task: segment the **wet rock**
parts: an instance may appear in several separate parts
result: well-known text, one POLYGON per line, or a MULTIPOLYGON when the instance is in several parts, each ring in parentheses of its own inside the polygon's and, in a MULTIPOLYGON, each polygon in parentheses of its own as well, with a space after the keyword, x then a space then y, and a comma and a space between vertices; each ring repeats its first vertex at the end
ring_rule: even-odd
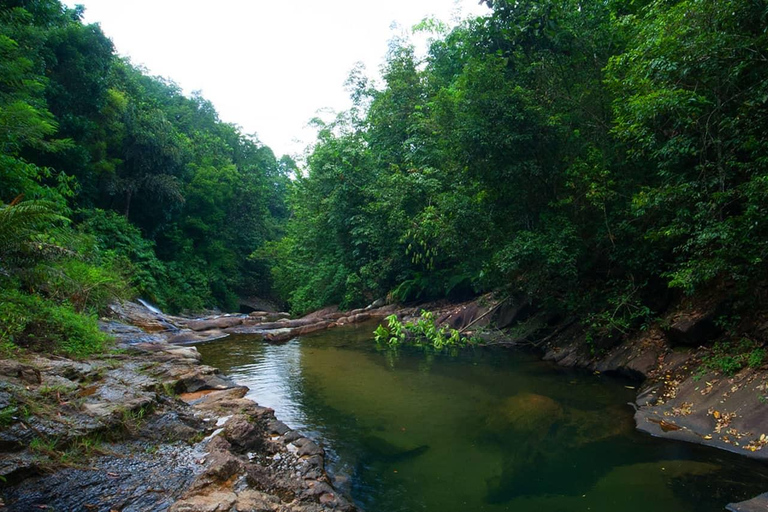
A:
POLYGON ((768 492, 750 500, 738 503, 732 503, 727 505, 726 509, 732 512, 765 512, 768 508, 768 492))
POLYGON ((165 343, 138 343, 131 346, 132 353, 141 353, 151 355, 153 361, 162 362, 177 360, 186 360, 191 364, 195 364, 199 362, 202 356, 194 347, 184 347, 172 345, 165 343))
POLYGON ((592 366, 593 369, 602 373, 613 373, 637 380, 644 380, 648 375, 657 365, 660 352, 656 347, 645 347, 639 344, 626 343, 619 346, 614 349, 592 366))
POLYGON ((316 311, 308 314, 303 317, 305 319, 312 320, 316 321, 322 319, 332 319, 339 318, 346 315, 339 311, 338 306, 331 306, 316 311))
POLYGON ((277 420, 273 420, 268 423, 269 434, 270 433, 279 435, 283 435, 290 431, 290 428, 286 424, 281 421, 277 420))
POLYGON ((4 409, 11 406, 13 401, 13 395, 6 391, 0 390, 0 410, 4 409))
POLYGON ((205 390, 224 390, 236 387, 235 383, 229 378, 223 375, 219 374, 217 369, 205 366, 201 366, 190 368, 187 372, 180 374, 173 372, 168 372, 166 377, 175 382, 181 392, 188 393, 192 393, 205 390))
POLYGON ((207 330, 204 332, 198 332, 188 329, 182 329, 166 336, 166 342, 174 344, 182 344, 201 343, 213 341, 227 337, 229 334, 216 329, 211 330, 207 330))
POLYGON ((283 435, 283 436, 282 440, 284 444, 292 443, 293 442, 301 438, 302 438, 302 436, 299 432, 295 431, 290 431, 283 435))
MULTIPOLYGON (((299 456, 305 456, 324 455, 324 450, 319 446, 311 440, 307 440, 306 442, 302 444, 297 452, 299 456)), ((293 443, 296 444, 296 442, 293 443)))
POLYGON ((388 304, 386 298, 383 297, 378 299, 373 302, 368 306, 365 308, 366 310, 375 309, 382 307, 388 304))
POLYGON ((140 437, 150 440, 163 442, 188 441, 205 429, 205 425, 201 418, 197 417, 182 409, 183 410, 164 410, 155 412, 148 416, 141 425, 140 433, 140 437))
POLYGON ((244 471, 245 463, 239 458, 231 452, 232 448, 231 444, 221 436, 214 436, 208 443, 206 448, 208 453, 204 460, 205 466, 190 487, 187 496, 195 495, 205 490, 227 481, 236 475, 244 471))
MULTIPOLYGON (((300 436, 274 417, 274 411, 245 398, 248 388, 236 385, 214 368, 200 364, 200 354, 193 348, 172 345, 161 340, 175 336, 178 341, 191 334, 174 326, 186 323, 186 319, 162 315, 153 319, 168 329, 150 336, 116 322, 101 322, 111 331, 120 334, 127 351, 85 363, 35 355, 31 365, 10 362, 0 366, 0 407, 15 407, 20 398, 42 400, 47 406, 0 429, 0 475, 4 477, 5 510, 20 511, 35 510, 43 506, 58 510, 189 511, 278 510, 300 512, 355 509, 327 483, 322 449, 310 440, 300 436), (33 439, 53 440, 58 451, 91 444, 95 435, 104 440, 107 455, 89 456, 82 466, 55 470, 57 458, 28 450, 33 439), (302 446, 289 445, 293 440, 302 446)), ((323 322, 300 321, 295 329, 311 328, 323 322)), ((121 310, 125 316, 147 313, 121 310)), ((216 331, 205 331, 206 337, 216 331)))
POLYGON ((117 318, 142 330, 147 333, 155 333, 178 330, 178 328, 167 316, 150 311, 145 306, 128 301, 117 304, 113 304, 109 306, 112 315, 117 318))
POLYGON ((488 315, 481 320, 478 319, 490 310, 488 307, 479 305, 477 302, 471 302, 451 311, 438 318, 437 323, 447 325, 452 328, 461 330, 471 324, 480 327, 487 326, 490 322, 488 315), (478 322, 473 324, 476 320, 478 322))
POLYGON ((119 456, 101 456, 90 461, 87 468, 64 468, 52 473, 28 478, 19 484, 4 489, 5 506, 4 512, 27 512, 33 510, 91 510, 107 512, 111 510, 136 511, 165 511, 178 499, 200 469, 195 462, 192 449, 181 444, 162 448, 153 454, 148 453, 139 446, 114 447, 119 456), (76 481, 76 491, 73 485, 76 481))
POLYGON ((100 320, 99 325, 100 329, 115 338, 119 345, 130 345, 138 343, 161 343, 165 341, 165 336, 157 333, 153 334, 144 331, 138 327, 117 321, 108 321, 100 320))
POLYGON ((348 316, 340 318, 335 322, 339 325, 359 323, 366 321, 372 318, 371 314, 367 312, 363 312, 348 316))
POLYGON ((758 398, 767 386, 757 370, 747 368, 732 377, 725 377, 711 373, 695 376, 688 374, 680 375, 668 374, 663 386, 657 389, 656 400, 649 400, 646 405, 639 407, 635 415, 636 425, 638 429, 654 436, 681 440, 715 447, 754 458, 768 459, 768 446, 761 438, 768 424, 768 408, 760 404, 758 398))

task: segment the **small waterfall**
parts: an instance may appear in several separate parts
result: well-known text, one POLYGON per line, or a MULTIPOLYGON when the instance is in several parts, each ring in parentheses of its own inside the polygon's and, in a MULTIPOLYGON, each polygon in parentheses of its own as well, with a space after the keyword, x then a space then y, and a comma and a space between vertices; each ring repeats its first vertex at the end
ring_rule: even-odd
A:
POLYGON ((158 309, 158 308, 144 300, 140 298, 136 300, 138 300, 139 304, 140 303, 150 311, 156 314, 161 315, 163 314, 161 310, 158 309))

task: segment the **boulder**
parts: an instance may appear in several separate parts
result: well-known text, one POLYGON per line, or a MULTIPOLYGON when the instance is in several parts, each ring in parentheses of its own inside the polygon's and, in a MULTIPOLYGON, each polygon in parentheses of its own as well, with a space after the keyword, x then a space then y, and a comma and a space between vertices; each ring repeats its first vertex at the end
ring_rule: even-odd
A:
POLYGON ((691 311, 678 316, 672 323, 667 330, 667 335, 670 341, 674 345, 681 345, 697 347, 703 345, 712 340, 722 333, 722 329, 715 324, 715 311, 705 313, 696 311, 691 311))
POLYGON ((263 426, 250 421, 247 417, 241 414, 238 414, 231 417, 226 423, 224 427, 223 436, 231 445, 236 453, 244 453, 250 451, 263 451, 264 447, 263 426))
POLYGON ((172 323, 165 315, 156 313, 150 310, 145 306, 128 301, 117 304, 109 305, 112 315, 119 319, 143 330, 148 333, 154 333, 177 330, 177 326, 172 323))
POLYGON ((527 301, 521 301, 508 300, 501 304, 498 308, 491 316, 492 323, 499 329, 503 329, 525 320, 530 317, 534 310, 533 306, 527 301))

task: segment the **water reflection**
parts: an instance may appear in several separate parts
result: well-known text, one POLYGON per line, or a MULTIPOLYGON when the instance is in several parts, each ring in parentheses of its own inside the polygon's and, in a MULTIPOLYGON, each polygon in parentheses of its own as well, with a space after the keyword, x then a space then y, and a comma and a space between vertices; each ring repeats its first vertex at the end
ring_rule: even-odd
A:
POLYGON ((377 351, 370 340, 371 326, 324 332, 276 347, 245 338, 224 340, 199 347, 205 362, 218 367, 252 389, 248 396, 273 409, 285 423, 318 437, 329 451, 331 469, 367 512, 414 511, 612 511, 721 511, 726 503, 752 497, 768 488, 768 473, 762 464, 700 447, 650 438, 635 431, 630 406, 635 392, 605 378, 554 367, 529 354, 497 350, 471 350, 456 357, 428 354, 415 350, 377 351))

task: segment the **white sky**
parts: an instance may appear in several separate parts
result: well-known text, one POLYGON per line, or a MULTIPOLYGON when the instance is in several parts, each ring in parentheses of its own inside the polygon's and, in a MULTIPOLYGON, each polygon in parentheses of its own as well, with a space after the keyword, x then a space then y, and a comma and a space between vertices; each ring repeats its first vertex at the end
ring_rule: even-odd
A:
POLYGON ((306 124, 322 109, 345 110, 351 105, 343 85, 356 62, 364 62, 369 76, 377 75, 387 50, 387 42, 402 29, 409 29, 426 16, 434 16, 446 22, 489 11, 476 0, 381 0, 374 1, 332 0, 299 0, 277 1, 252 0, 64 0, 67 5, 83 4, 86 8, 86 23, 99 23, 120 54, 130 57, 133 63, 146 67, 151 74, 163 76, 179 84, 186 94, 199 89, 214 104, 222 120, 239 125, 245 133, 255 134, 279 156, 283 154, 298 155, 314 140, 314 132, 306 124), (392 30, 393 21, 402 28, 392 30))

